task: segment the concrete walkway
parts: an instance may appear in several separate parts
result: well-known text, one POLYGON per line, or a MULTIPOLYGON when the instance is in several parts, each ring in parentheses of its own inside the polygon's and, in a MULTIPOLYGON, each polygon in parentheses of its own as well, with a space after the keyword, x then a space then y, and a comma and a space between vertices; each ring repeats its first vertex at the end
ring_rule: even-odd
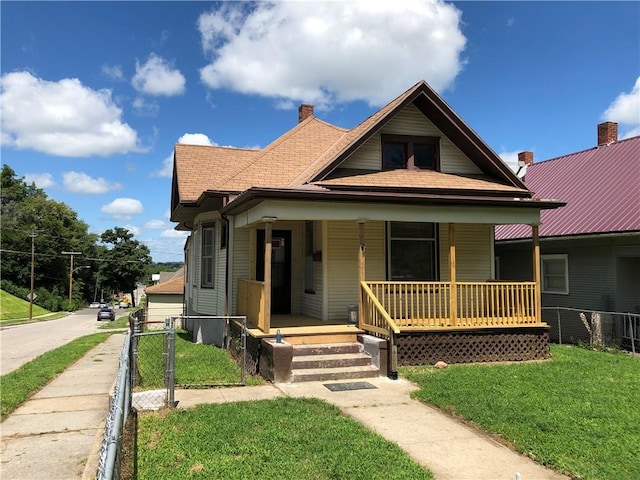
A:
MULTIPOLYGON (((370 389, 331 391, 324 385, 330 383, 351 383, 355 381, 329 382, 312 382, 203 390, 176 390, 175 397, 179 408, 189 408, 199 404, 271 399, 284 396, 319 398, 337 406, 344 412, 402 448, 417 462, 431 470, 437 480, 502 480, 515 480, 520 473, 520 480, 558 480, 566 478, 540 466, 528 458, 514 452, 482 433, 430 407, 410 398, 410 393, 417 387, 404 380, 393 381, 383 377, 360 380, 375 386, 370 389)), ((109 394, 116 377, 123 340, 123 335, 113 335, 107 341, 93 349, 13 413, 0 425, 2 436, 0 478, 18 480, 95 478, 105 418, 109 408, 109 394)))
POLYGON ((104 431, 104 421, 109 408, 110 392, 116 378, 124 336, 117 333, 93 349, 16 410, 0 425, 2 442, 1 453, 0 479, 23 480, 54 479, 66 480, 83 478, 86 469, 86 478, 95 478, 99 449, 104 431))
POLYGON ((409 394, 417 388, 411 383, 402 379, 394 381, 384 377, 355 381, 368 383, 377 388, 340 391, 331 391, 324 384, 353 383, 353 380, 336 382, 307 382, 210 390, 176 390, 175 398, 178 402, 178 408, 189 408, 202 403, 220 403, 244 400, 261 400, 285 396, 304 398, 319 398, 338 407, 345 413, 392 442, 396 443, 418 463, 430 469, 437 480, 514 480, 519 473, 522 480, 558 480, 567 478, 537 464, 530 459, 511 450, 485 434, 464 424, 437 410, 411 398, 409 394))

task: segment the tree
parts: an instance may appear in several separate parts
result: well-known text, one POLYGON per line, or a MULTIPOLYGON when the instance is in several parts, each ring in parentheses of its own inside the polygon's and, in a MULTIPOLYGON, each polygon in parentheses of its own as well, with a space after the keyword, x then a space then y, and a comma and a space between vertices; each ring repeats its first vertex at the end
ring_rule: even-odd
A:
POLYGON ((131 293, 131 297, 135 301, 134 291, 137 283, 145 278, 147 270, 152 261, 149 249, 138 241, 133 239, 133 234, 124 228, 117 227, 104 232, 100 237, 106 248, 102 254, 102 259, 100 271, 100 277, 103 285, 116 291, 131 293))
MULTIPOLYGON (((31 268, 30 253, 32 240, 35 252, 34 282, 36 290, 41 289, 51 293, 44 308, 56 310, 61 307, 60 303, 68 296, 69 274, 69 257, 60 253, 64 251, 81 251, 86 258, 95 258, 97 235, 89 233, 87 224, 77 218, 77 214, 66 204, 49 199, 44 191, 33 184, 29 185, 23 179, 16 176, 15 171, 6 164, 2 166, 0 206, 2 219, 0 244, 2 249, 1 273, 3 284, 9 284, 22 290, 30 286, 31 268)), ((86 300, 96 269, 83 269, 74 274, 74 285, 73 300, 78 306, 86 300)), ((76 266, 87 265, 88 261, 84 264, 79 256, 76 266)), ((73 308, 73 305, 65 305, 65 308, 73 308)), ((36 304, 42 304, 36 299, 36 304)))

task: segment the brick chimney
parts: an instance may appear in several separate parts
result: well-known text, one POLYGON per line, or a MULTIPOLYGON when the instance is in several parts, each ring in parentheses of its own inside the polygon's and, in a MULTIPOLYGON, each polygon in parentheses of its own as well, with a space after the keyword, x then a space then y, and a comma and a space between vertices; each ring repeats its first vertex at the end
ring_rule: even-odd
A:
POLYGON ((518 152, 518 164, 524 163, 525 166, 529 166, 529 165, 533 164, 534 159, 533 158, 533 152, 529 151, 518 152))
POLYGON ((314 110, 314 106, 310 104, 301 104, 298 110, 299 114, 298 123, 302 122, 308 118, 313 116, 314 110))
POLYGON ((618 134, 617 130, 618 124, 615 122, 604 122, 598 125, 598 146, 604 146, 618 141, 618 134))

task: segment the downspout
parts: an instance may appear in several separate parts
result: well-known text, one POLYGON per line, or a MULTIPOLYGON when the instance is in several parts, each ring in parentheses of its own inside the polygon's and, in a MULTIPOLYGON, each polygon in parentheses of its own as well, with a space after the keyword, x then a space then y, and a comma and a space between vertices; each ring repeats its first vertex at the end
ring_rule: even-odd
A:
POLYGON ((229 276, 230 266, 229 266, 231 254, 230 253, 231 248, 230 243, 230 222, 227 216, 221 213, 221 218, 226 224, 226 246, 225 277, 224 305, 224 315, 229 317, 229 284, 230 280, 229 276))

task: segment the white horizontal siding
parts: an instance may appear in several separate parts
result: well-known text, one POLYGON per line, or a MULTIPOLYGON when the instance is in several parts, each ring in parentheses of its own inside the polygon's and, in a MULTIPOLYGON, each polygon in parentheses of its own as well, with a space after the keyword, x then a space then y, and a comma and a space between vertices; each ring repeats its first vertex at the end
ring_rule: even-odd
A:
MULTIPOLYGON (((345 320, 347 315, 347 305, 358 302, 358 262, 359 240, 359 228, 357 222, 342 221, 328 222, 328 250, 327 254, 328 288, 328 320, 345 320)), ((378 280, 384 279, 385 273, 384 250, 384 222, 370 222, 365 225, 366 263, 366 271, 365 275, 367 279, 378 280)))
MULTIPOLYGON (((409 105, 399 113, 382 128, 381 133, 386 134, 433 136, 440 138, 440 155, 441 171, 445 173, 460 174, 481 174, 482 172, 474 163, 459 150, 451 140, 447 137, 427 118, 413 105, 409 105)), ((347 168, 377 170, 381 170, 381 144, 380 135, 376 134, 364 144, 342 164, 342 167, 347 168)))
MULTIPOLYGON (((456 281, 461 282, 485 282, 492 278, 492 265, 493 261, 492 248, 493 238, 491 225, 477 224, 455 224, 456 265, 456 281)), ((440 280, 449 282, 449 229, 448 224, 440 224, 439 232, 440 236, 440 280)))

